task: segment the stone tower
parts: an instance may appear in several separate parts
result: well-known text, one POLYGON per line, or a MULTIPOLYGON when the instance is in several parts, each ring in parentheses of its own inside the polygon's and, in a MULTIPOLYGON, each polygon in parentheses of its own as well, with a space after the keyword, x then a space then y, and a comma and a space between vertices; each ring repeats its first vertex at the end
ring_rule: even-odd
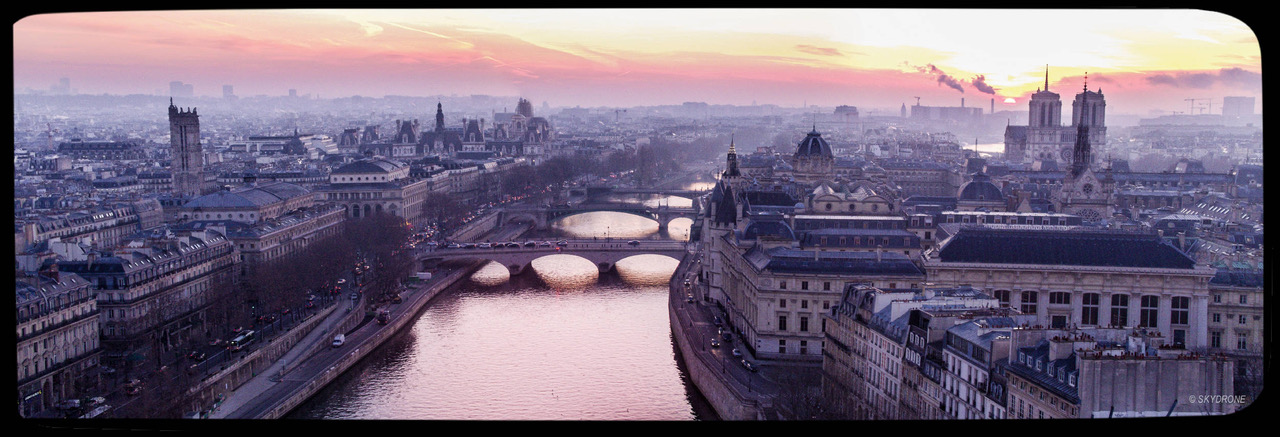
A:
POLYGON ((202 187, 204 181, 202 148, 199 137, 199 124, 198 115, 195 109, 182 110, 173 105, 172 98, 169 110, 169 118, 171 130, 171 167, 173 192, 178 195, 192 197, 201 195, 202 187))

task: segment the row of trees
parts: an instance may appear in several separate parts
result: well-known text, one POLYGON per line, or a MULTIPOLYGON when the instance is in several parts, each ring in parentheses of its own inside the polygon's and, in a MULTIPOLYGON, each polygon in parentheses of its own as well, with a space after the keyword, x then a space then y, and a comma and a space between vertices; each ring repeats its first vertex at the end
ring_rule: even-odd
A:
MULTIPOLYGON (((300 308, 311 293, 328 293, 351 271, 358 261, 364 261, 373 267, 363 275, 367 290, 372 294, 370 301, 380 301, 397 291, 401 280, 411 274, 413 267, 411 255, 402 248, 410 232, 405 219, 385 213, 345 222, 339 232, 308 243, 306 247, 289 255, 269 261, 242 266, 239 274, 224 274, 213 278, 207 291, 204 325, 189 337, 189 343, 182 350, 196 349, 213 339, 228 339, 237 327, 247 328, 256 322, 256 317, 287 308, 300 308)), ((148 378, 147 394, 138 398, 132 414, 150 418, 178 418, 187 412, 200 407, 199 402, 189 390, 200 382, 199 376, 187 373, 184 365, 166 367, 148 378)))

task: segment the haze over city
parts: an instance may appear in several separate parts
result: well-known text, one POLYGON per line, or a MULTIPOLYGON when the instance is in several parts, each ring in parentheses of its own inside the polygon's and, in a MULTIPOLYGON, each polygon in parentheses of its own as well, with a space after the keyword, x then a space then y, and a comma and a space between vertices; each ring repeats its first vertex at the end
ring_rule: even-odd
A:
POLYGON ((290 90, 320 98, 483 94, 518 95, 557 106, 626 106, 677 104, 687 101, 737 105, 772 104, 783 106, 856 104, 865 108, 896 109, 920 96, 922 104, 986 106, 994 98, 997 110, 1025 108, 1025 99, 1048 81, 1050 90, 1073 93, 1087 84, 1111 97, 1111 114, 1149 115, 1189 110, 1186 98, 1219 98, 1224 95, 1254 96, 1261 110, 1261 57, 1256 35, 1244 22, 1223 13, 1199 10, 942 10, 780 9, 324 10, 297 9, 97 12, 32 15, 14 23, 14 92, 46 89, 65 76, 81 94, 164 94, 170 81, 193 83, 195 96, 215 96, 229 83, 239 95, 281 95, 290 90))

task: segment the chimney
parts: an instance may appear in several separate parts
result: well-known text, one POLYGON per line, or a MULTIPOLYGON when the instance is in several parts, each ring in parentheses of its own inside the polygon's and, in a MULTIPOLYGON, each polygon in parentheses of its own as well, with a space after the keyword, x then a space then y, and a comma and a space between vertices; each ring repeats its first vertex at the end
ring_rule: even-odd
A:
POLYGON ((993 97, 991 100, 991 114, 994 114, 994 106, 995 100, 993 97))

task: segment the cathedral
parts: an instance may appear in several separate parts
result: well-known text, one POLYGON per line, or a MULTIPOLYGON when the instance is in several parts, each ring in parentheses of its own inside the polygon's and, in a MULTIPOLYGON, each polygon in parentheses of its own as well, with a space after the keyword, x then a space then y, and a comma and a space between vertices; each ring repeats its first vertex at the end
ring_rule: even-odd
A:
POLYGON ((1007 161, 1031 164, 1035 170, 1046 170, 1062 162, 1067 162, 1072 159, 1078 126, 1088 126, 1090 144, 1105 145, 1106 139, 1105 112, 1105 99, 1100 89, 1096 92, 1087 90, 1087 82, 1083 91, 1075 96, 1073 103, 1071 125, 1063 126, 1061 121, 1062 105, 1059 94, 1049 91, 1048 72, 1046 67, 1045 86, 1032 95, 1029 101, 1028 126, 1010 126, 1006 127, 1004 157, 1007 161))

